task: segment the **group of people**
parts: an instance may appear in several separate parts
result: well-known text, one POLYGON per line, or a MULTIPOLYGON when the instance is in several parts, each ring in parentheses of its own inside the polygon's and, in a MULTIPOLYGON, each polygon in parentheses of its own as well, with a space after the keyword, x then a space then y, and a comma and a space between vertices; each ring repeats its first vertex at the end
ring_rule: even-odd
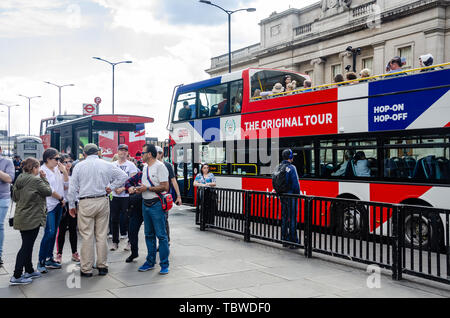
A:
POLYGON ((42 164, 36 158, 27 158, 21 162, 21 172, 15 180, 14 162, 0 156, 0 265, 3 265, 2 254, 4 231, 4 220, 12 199, 16 204, 13 222, 14 229, 19 230, 22 238, 22 245, 17 255, 14 273, 10 280, 10 285, 21 285, 31 283, 33 279, 40 277, 50 269, 60 269, 65 236, 68 229, 72 251, 72 261, 79 263, 81 277, 93 277, 93 268, 97 268, 99 275, 107 275, 108 230, 111 225, 112 241, 111 250, 117 250, 119 242, 119 221, 121 215, 125 215, 129 220, 128 236, 129 240, 126 250, 131 250, 131 254, 125 262, 131 262, 138 257, 138 235, 140 227, 144 222, 147 256, 145 263, 138 270, 142 272, 153 269, 156 263, 156 238, 158 238, 161 270, 159 274, 167 274, 169 270, 169 234, 168 213, 162 209, 159 193, 170 191, 176 205, 182 204, 181 197, 172 165, 163 161, 163 149, 151 144, 144 145, 142 155, 143 164, 140 169, 130 160, 127 145, 119 145, 117 154, 118 160, 111 163, 99 158, 99 148, 94 144, 87 144, 84 148, 84 160, 78 161, 75 166, 71 157, 53 148, 49 148, 44 151, 42 164), (33 267, 32 256, 33 248, 41 226, 45 230, 41 240, 37 268, 33 267), (78 233, 81 239, 80 255, 77 251, 78 233), (56 257, 53 256, 56 243, 56 257))
MULTIPOLYGON (((385 71, 386 71, 386 74, 394 74, 391 76, 395 76, 395 73, 399 73, 403 71, 403 67, 405 66, 407 61, 405 57, 396 56, 387 63, 385 71)), ((355 72, 346 72, 345 77, 341 74, 337 74, 334 78, 334 83, 340 83, 346 81, 351 81, 359 79, 355 72)), ((419 63, 421 68, 429 67, 433 65, 433 56, 430 54, 426 54, 419 57, 419 63)), ((359 78, 362 79, 371 77, 371 70, 367 68, 360 71, 359 78)), ((356 81, 348 84, 355 84, 366 81, 361 79, 360 81, 356 81)), ((427 68, 420 71, 423 72, 433 70, 433 68, 427 68)), ((344 85, 346 84, 338 84, 338 86, 344 85)))

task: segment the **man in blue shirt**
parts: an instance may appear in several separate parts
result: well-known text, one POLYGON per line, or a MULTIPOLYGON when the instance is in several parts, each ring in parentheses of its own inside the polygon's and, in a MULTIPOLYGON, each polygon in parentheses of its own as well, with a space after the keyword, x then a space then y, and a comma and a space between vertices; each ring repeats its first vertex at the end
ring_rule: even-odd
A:
MULTIPOLYGON (((286 242, 298 243, 297 226, 297 214, 298 210, 297 199, 283 197, 279 200, 281 201, 282 215, 282 221, 281 230, 282 240, 286 242)), ((285 149, 282 153, 282 161, 281 165, 285 165, 287 182, 289 189, 286 193, 289 194, 300 194, 299 178, 297 172, 296 167, 292 164, 294 155, 291 149, 285 149)), ((298 248, 298 246, 285 243, 283 243, 283 247, 288 247, 292 249, 298 248)))

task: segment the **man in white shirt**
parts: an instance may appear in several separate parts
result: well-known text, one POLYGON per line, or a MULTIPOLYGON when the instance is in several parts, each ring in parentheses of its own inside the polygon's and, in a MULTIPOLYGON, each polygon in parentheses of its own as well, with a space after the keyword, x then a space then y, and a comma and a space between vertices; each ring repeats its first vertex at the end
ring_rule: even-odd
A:
POLYGON ((46 273, 48 268, 53 269, 60 269, 61 265, 54 261, 53 256, 53 251, 56 239, 57 231, 62 214, 62 209, 66 203, 64 199, 64 186, 67 186, 69 180, 67 171, 64 166, 60 161, 61 157, 58 151, 53 148, 47 148, 43 154, 43 159, 44 163, 41 167, 40 170, 44 172, 52 190, 52 195, 46 198, 48 211, 46 219, 46 225, 44 234, 40 246, 38 267, 37 268, 39 272, 46 273))
MULTIPOLYGON (((120 232, 121 236, 125 236, 128 231, 128 222, 124 221, 127 217, 126 214, 129 202, 129 194, 125 190, 125 183, 121 187, 112 192, 113 198, 110 207, 111 216, 112 240, 113 244, 110 250, 113 251, 118 249, 119 239, 119 224, 120 226, 120 232)), ((127 179, 133 176, 138 172, 137 168, 133 162, 127 160, 128 154, 128 147, 125 143, 118 146, 118 160, 113 162, 113 165, 118 167, 127 174, 128 178, 127 179)), ((129 250, 129 246, 127 246, 125 250, 129 250)))
POLYGON ((107 259, 108 248, 107 243, 107 238, 110 208, 109 207, 109 200, 107 196, 107 186, 114 191, 123 186, 128 177, 126 173, 116 166, 98 157, 98 147, 94 144, 87 144, 84 148, 84 154, 86 159, 78 163, 73 170, 70 182, 68 197, 69 203, 69 213, 74 217, 78 214, 78 226, 81 239, 80 261, 81 269, 81 276, 86 277, 91 277, 94 263, 94 236, 95 238, 97 260, 96 264, 100 275, 104 275, 108 274, 107 259), (75 202, 79 198, 78 213, 75 209, 75 202))
POLYGON ((139 269, 140 272, 144 272, 154 268, 156 261, 156 237, 158 238, 159 244, 159 253, 161 270, 160 274, 169 274, 169 250, 168 239, 166 229, 166 217, 162 207, 160 199, 157 193, 168 191, 169 187, 168 179, 169 175, 167 170, 163 163, 157 160, 157 151, 154 145, 150 144, 146 144, 143 148, 143 161, 146 163, 143 168, 141 183, 139 187, 128 188, 130 193, 141 193, 143 198, 143 213, 146 244, 148 253, 146 261, 139 269))

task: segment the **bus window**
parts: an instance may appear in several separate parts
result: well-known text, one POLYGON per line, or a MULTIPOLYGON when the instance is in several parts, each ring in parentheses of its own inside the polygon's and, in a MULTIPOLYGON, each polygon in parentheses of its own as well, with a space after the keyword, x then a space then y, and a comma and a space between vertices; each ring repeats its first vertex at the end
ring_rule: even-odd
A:
MULTIPOLYGON (((273 70, 252 70, 256 71, 251 77, 251 92, 250 97, 252 101, 256 100, 260 100, 260 98, 272 95, 272 91, 276 83, 281 83, 283 87, 282 92, 286 91, 286 83, 285 79, 286 75, 290 75, 291 82, 295 81, 296 87, 295 89, 301 89, 305 80, 310 78, 306 75, 305 75, 283 71, 273 70)), ((283 95, 277 95, 274 97, 285 96, 283 95)))
POLYGON ((207 163, 210 167, 213 166, 213 170, 220 174, 228 174, 225 158, 226 152, 223 143, 216 143, 214 144, 212 143, 208 145, 200 145, 200 163, 207 163))
POLYGON ((384 176, 388 178, 410 178, 418 180, 427 180, 450 182, 450 157, 449 153, 450 149, 450 140, 449 136, 422 136, 420 137, 414 137, 394 138, 388 141, 385 147, 384 176))
POLYGON ((200 109, 201 117, 205 117, 212 116, 221 115, 229 113, 230 106, 228 102, 228 84, 224 84, 216 86, 207 88, 200 90, 199 95, 200 93, 199 101, 201 102, 200 109), (208 114, 206 113, 206 109, 210 113, 208 114))
POLYGON ((174 121, 180 121, 194 119, 196 118, 197 111, 196 102, 196 93, 194 92, 190 92, 188 93, 179 95, 177 99, 174 116, 174 121))

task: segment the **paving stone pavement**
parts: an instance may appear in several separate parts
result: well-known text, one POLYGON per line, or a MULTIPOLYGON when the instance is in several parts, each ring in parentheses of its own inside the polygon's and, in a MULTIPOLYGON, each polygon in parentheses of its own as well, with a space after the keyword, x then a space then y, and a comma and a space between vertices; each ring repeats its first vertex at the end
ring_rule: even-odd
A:
MULTIPOLYGON (((67 237, 63 255, 63 267, 59 270, 51 270, 41 278, 26 286, 9 286, 9 280, 12 274, 16 255, 21 243, 19 232, 7 226, 5 231, 4 258, 5 264, 0 270, 0 297, 22 298, 29 297, 49 298, 64 297, 113 298, 117 297, 182 298, 268 298, 329 297, 356 298, 365 297, 394 298, 398 297, 417 298, 435 298, 450 297, 450 286, 410 277, 399 282, 391 280, 390 271, 382 271, 380 288, 367 288, 368 275, 365 265, 350 263, 325 256, 315 256, 311 259, 305 259, 302 250, 287 250, 278 245, 254 240, 250 243, 244 242, 242 237, 213 230, 201 232, 195 224, 195 213, 191 207, 174 207, 170 214, 171 241, 170 254, 170 274, 162 276, 158 274, 158 269, 143 273, 136 271, 145 260, 146 250, 142 227, 140 235, 140 257, 134 263, 124 263, 129 252, 124 251, 127 241, 122 240, 117 251, 109 251, 109 274, 105 276, 98 276, 95 270, 93 278, 79 278, 79 269, 70 259, 70 245, 67 237)), ((36 265, 40 240, 43 233, 43 229, 35 243, 33 260, 36 265)))

